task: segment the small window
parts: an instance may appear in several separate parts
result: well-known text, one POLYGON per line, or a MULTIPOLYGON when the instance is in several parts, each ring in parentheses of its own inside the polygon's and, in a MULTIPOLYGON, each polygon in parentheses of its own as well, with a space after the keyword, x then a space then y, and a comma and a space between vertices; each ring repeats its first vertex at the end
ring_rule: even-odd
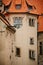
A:
POLYGON ((29 5, 28 7, 30 11, 31 9, 32 11, 33 7, 29 5))
POLYGON ((2 1, 0 0, 0 6, 2 6, 2 1))
POLYGON ((20 57, 20 48, 16 48, 16 56, 19 57, 20 57))
POLYGON ((16 9, 20 9, 21 8, 21 4, 17 4, 19 5, 15 5, 16 9))
POLYGON ((34 19, 29 18, 29 26, 34 26, 34 19))
POLYGON ((34 44, 34 39, 32 38, 30 38, 30 44, 34 44))
POLYGON ((43 55, 43 43, 41 41, 40 44, 40 55, 43 55))
POLYGON ((14 23, 14 27, 18 29, 22 26, 22 18, 20 17, 15 17, 14 23))
POLYGON ((1 9, 0 11, 1 13, 1 9))
POLYGON ((5 6, 4 9, 7 13, 8 10, 8 7, 5 6))
POLYGON ((27 1, 26 0, 26 4, 29 10, 33 10, 33 6, 29 5, 27 1))
POLYGON ((29 50, 29 58, 33 60, 35 60, 35 51, 29 50))

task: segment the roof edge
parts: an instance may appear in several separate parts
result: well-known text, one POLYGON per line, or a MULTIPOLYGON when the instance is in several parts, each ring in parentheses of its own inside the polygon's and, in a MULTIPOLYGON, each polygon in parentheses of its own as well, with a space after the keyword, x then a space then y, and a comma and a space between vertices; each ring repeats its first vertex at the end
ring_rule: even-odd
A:
POLYGON ((38 33, 43 33, 43 31, 38 31, 38 33))
POLYGON ((29 14, 37 16, 40 16, 40 14, 36 14, 28 12, 6 12, 9 14, 29 14))
POLYGON ((0 13, 1 18, 0 19, 3 18, 2 20, 7 26, 8 28, 15 32, 16 30, 14 28, 13 29, 11 25, 2 13, 0 13), (5 20, 7 23, 4 22, 5 20))

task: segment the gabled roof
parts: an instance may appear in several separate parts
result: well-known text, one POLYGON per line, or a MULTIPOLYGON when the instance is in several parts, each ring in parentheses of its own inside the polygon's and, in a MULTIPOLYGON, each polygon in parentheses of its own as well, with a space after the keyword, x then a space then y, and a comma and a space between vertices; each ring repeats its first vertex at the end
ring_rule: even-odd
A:
POLYGON ((43 0, 2 0, 3 4, 6 6, 7 6, 11 3, 10 7, 8 11, 9 12, 28 12, 37 14, 41 14, 43 9, 42 6, 43 8, 43 0), (14 7, 18 4, 21 4, 21 8, 20 9, 16 9, 16 7, 14 7), (32 11, 31 9, 30 11, 28 7, 29 6, 29 5, 33 7, 32 11), (28 4, 28 6, 26 5, 28 4))
POLYGON ((30 0, 2 0, 4 4, 8 6, 10 4, 10 2, 12 2, 9 9, 8 12, 18 12, 19 13, 19 12, 29 12, 34 14, 39 14, 40 12, 39 11, 41 7, 40 7, 40 4, 38 0, 31 0, 31 1, 30 0), (21 4, 21 8, 20 9, 16 9, 16 7, 15 7, 16 5, 21 4), (32 6, 33 8, 32 10, 29 10, 28 6, 32 6), (27 6, 27 4, 29 5, 27 6), (38 5, 39 5, 39 6, 38 5), (38 8, 37 8, 38 7, 38 8), (40 8, 39 7, 40 7, 40 8))
POLYGON ((14 32, 15 32, 15 28, 13 28, 6 18, 1 12, 0 14, 0 18, 3 22, 4 23, 6 24, 8 28, 14 32))

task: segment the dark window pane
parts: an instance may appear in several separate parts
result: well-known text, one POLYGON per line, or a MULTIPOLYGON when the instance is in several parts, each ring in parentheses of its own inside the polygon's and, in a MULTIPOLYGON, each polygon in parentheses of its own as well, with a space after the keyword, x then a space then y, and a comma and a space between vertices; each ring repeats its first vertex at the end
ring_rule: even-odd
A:
POLYGON ((29 20, 29 24, 31 27, 31 17, 29 20))
POLYGON ((32 19, 32 24, 34 27, 34 19, 32 19))
POLYGON ((20 9, 21 7, 21 5, 19 4, 15 6, 17 8, 15 9, 20 9))
POLYGON ((30 38, 30 44, 34 44, 34 39, 32 38, 30 38))
POLYGON ((29 7, 29 10, 31 10, 33 9, 33 7, 29 5, 28 9, 29 7))
POLYGON ((29 58, 33 60, 35 60, 35 52, 31 50, 29 50, 29 58))
POLYGON ((41 47, 42 46, 42 42, 40 42, 41 47))
POLYGON ((41 41, 40 44, 40 55, 43 55, 43 43, 41 41))
POLYGON ((30 18, 29 19, 29 24, 30 26, 34 26, 34 19, 30 18))
POLYGON ((20 57, 20 48, 16 48, 16 56, 19 57, 20 57))
POLYGON ((42 55, 42 46, 40 46, 40 55, 42 55))

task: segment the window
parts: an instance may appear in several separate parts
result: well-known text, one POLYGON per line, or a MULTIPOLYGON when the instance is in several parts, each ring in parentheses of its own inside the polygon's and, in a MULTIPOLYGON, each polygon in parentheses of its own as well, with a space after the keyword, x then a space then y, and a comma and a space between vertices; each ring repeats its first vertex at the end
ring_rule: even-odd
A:
POLYGON ((27 1, 26 0, 26 4, 29 10, 33 10, 33 6, 29 5, 27 1))
POLYGON ((17 4, 19 5, 15 5, 16 9, 20 9, 21 8, 21 4, 17 4))
POLYGON ((20 57, 20 48, 16 48, 16 56, 19 57, 20 57))
POLYGON ((34 39, 32 38, 30 38, 30 44, 34 44, 34 39))
POLYGON ((14 27, 18 29, 19 28, 22 26, 22 18, 20 17, 15 17, 14 26, 14 27))
POLYGON ((35 51, 29 50, 29 58, 33 60, 35 60, 35 51))
POLYGON ((43 55, 43 45, 41 41, 40 44, 40 55, 43 55))
POLYGON ((7 8, 5 5, 4 10, 8 11, 8 6, 7 8))
POLYGON ((39 21, 37 24, 37 31, 39 27, 39 21))
POLYGON ((30 11, 31 9, 32 11, 33 7, 29 5, 28 7, 30 11))
POLYGON ((2 6, 2 0, 0 0, 0 6, 2 6))
POLYGON ((1 9, 0 11, 1 13, 1 9))
POLYGON ((30 26, 34 26, 34 19, 30 18, 29 19, 29 24, 30 26))

